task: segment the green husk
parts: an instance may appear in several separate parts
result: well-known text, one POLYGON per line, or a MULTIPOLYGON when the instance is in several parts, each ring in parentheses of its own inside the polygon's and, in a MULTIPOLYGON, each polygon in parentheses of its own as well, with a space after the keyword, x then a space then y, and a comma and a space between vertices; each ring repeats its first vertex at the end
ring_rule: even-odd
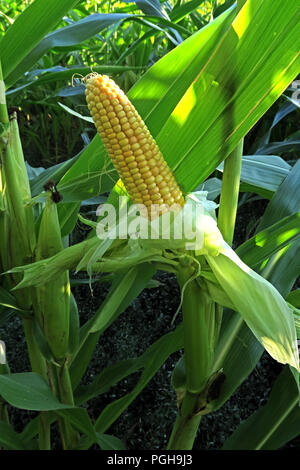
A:
MULTIPOLYGON (((48 283, 48 282, 35 289, 34 302, 34 310, 45 337, 55 358, 59 361, 63 359, 67 353, 68 349, 69 335, 69 318, 70 292, 69 275, 67 270, 65 270, 48 283)), ((63 246, 61 236, 56 204, 52 200, 50 193, 47 198, 41 221, 36 251, 36 260, 39 261, 52 256, 63 250, 63 246)))
POLYGON ((273 358, 279 362, 285 364, 287 363, 299 371, 299 356, 297 342, 296 331, 292 311, 283 298, 274 286, 243 263, 233 250, 229 246, 224 243, 224 247, 221 253, 216 257, 207 256, 207 260, 219 283, 233 304, 236 311, 238 311, 254 334, 273 358))

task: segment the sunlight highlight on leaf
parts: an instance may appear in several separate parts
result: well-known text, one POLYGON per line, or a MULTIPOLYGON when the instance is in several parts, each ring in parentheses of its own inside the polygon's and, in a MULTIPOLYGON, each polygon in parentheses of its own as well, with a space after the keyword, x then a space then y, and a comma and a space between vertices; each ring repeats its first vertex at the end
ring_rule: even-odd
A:
POLYGON ((188 118, 191 112, 196 105, 197 101, 197 99, 195 89, 193 84, 188 90, 176 108, 172 116, 174 120, 178 125, 180 128, 184 125, 188 118))
POLYGON ((246 8, 242 8, 233 24, 233 28, 240 39, 244 34, 249 26, 250 23, 253 19, 250 13, 251 11, 252 10, 246 8))
POLYGON ((286 232, 278 236, 277 239, 279 244, 282 243, 288 239, 299 233, 299 230, 295 229, 287 231, 286 232))

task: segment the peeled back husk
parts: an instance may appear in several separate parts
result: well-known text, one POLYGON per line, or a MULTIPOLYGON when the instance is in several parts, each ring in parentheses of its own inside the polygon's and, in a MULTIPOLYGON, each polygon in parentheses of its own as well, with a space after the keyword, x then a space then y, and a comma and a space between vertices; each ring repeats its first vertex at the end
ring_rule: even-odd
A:
POLYGON ((292 311, 283 298, 273 285, 246 265, 241 260, 231 248, 224 241, 224 246, 218 257, 207 256, 206 258, 219 283, 230 299, 236 311, 240 313, 248 326, 256 337, 272 357, 279 362, 285 364, 289 364, 293 367, 299 370, 299 357, 295 324, 292 311))

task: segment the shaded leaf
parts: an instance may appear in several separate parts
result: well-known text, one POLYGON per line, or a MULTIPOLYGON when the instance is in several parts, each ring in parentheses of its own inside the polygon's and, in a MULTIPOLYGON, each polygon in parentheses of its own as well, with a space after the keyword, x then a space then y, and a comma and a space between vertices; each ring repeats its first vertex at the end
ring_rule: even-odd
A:
POLYGON ((0 448, 2 448, 6 450, 26 450, 28 449, 25 442, 24 441, 21 436, 21 435, 14 431, 13 427, 10 424, 3 421, 0 421, 0 448))
POLYGON ((300 408, 298 402, 298 393, 293 376, 288 367, 285 367, 277 379, 272 389, 268 403, 253 414, 246 420, 242 422, 235 432, 226 440, 223 446, 222 450, 271 450, 280 448, 287 442, 299 435, 300 423, 300 408))
MULTIPOLYGON (((78 0, 66 0, 62 3, 61 0, 53 0, 50 2, 47 0, 35 0, 18 16, 2 38, 0 43, 1 51, 1 59, 4 78, 6 82, 8 76, 14 71, 15 76, 20 76, 30 68, 31 65, 20 68, 19 64, 22 63, 26 55, 30 54, 32 50, 38 43, 50 30, 54 28, 64 15, 80 1, 78 0), (19 72, 15 72, 19 67, 19 72)), ((8 81, 5 85, 8 86, 8 81)))
POLYGON ((0 394, 8 403, 17 408, 40 411, 55 410, 69 408, 69 405, 60 403, 53 395, 46 381, 39 375, 35 373, 28 372, 26 373, 18 373, 6 375, 0 375, 0 394))

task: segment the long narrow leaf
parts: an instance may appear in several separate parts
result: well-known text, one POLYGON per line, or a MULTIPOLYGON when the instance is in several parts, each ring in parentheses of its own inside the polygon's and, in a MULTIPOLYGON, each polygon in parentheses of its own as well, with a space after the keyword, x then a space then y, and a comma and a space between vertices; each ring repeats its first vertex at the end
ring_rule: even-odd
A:
POLYGON ((292 216, 284 217, 276 223, 258 233, 237 248, 237 253, 243 260, 246 264, 255 267, 263 263, 264 261, 282 248, 289 244, 297 241, 300 237, 300 211, 292 216))
POLYGON ((0 447, 6 450, 27 450, 27 447, 24 441, 21 436, 21 435, 14 431, 13 427, 10 424, 3 421, 0 421, 0 447))
MULTIPOLYGON (((270 193, 269 199, 277 189, 289 172, 291 167, 286 161, 277 156, 273 155, 264 156, 266 155, 251 155, 249 156, 243 156, 241 174, 241 181, 251 186, 251 192, 257 192, 258 194, 262 193, 261 188, 266 194, 270 193)), ((223 171, 224 164, 223 162, 219 165, 218 170, 223 171)))
MULTIPOLYGON (((233 394, 236 389, 254 369, 263 352, 263 348, 251 332, 241 317, 236 313, 224 312, 224 322, 222 326, 221 341, 216 352, 215 363, 215 369, 223 368, 226 375, 226 380, 221 390, 220 396, 213 404, 213 409, 216 410, 233 394)), ((258 237, 262 236, 265 231, 274 224, 280 223, 282 219, 300 210, 300 203, 299 176, 300 166, 296 165, 291 171, 278 190, 275 194, 266 211, 257 230, 258 237), (289 197, 292 191, 293 198, 289 197)), ((280 293, 285 297, 295 280, 295 276, 299 275, 299 266, 297 254, 297 243, 292 243, 289 249, 283 251, 278 261, 277 257, 273 263, 273 269, 268 272, 268 279, 273 285, 276 281, 276 286, 280 293), (282 276, 282 267, 283 263, 285 275, 282 276)), ((246 255, 245 261, 259 257, 261 249, 260 245, 252 245, 248 246, 249 252, 246 252, 241 246, 241 252, 238 251, 242 258, 246 255)), ((288 300, 292 303, 292 298, 288 300)))
MULTIPOLYGON (((34 0, 26 9, 23 13, 18 16, 14 22, 9 28, 3 37, 0 44, 1 52, 1 59, 4 79, 6 79, 24 58, 50 30, 54 28, 64 15, 77 4, 80 0, 51 0, 51 3, 47 0, 34 0)), ((30 67, 18 71, 22 74, 30 67)))
POLYGON ((183 328, 181 324, 175 331, 165 335, 158 340, 149 348, 145 354, 147 354, 148 358, 147 364, 143 372, 137 385, 134 390, 119 400, 118 400, 107 406, 96 421, 95 427, 98 432, 104 432, 130 404, 142 390, 160 367, 161 367, 167 358, 174 352, 183 347, 183 328))
MULTIPOLYGON (((122 20, 130 15, 122 14, 101 14, 95 13, 73 24, 52 32, 45 36, 45 33, 52 29, 52 24, 49 29, 47 22, 47 28, 39 38, 40 42, 31 43, 31 48, 25 57, 24 51, 20 55, 23 60, 14 61, 14 67, 4 67, 4 75, 6 87, 9 87, 15 83, 17 79, 32 67, 39 59, 43 55, 50 49, 54 47, 71 46, 80 43, 98 33, 105 28, 122 20)), ((42 3, 45 10, 39 11, 42 18, 48 20, 48 10, 52 4, 59 11, 63 7, 66 12, 66 4, 60 0, 48 2, 46 0, 36 0, 33 5, 38 2, 42 3), (59 4, 61 7, 57 8, 59 4)), ((32 30, 31 25, 27 25, 26 31, 32 36, 32 30)), ((69 0, 67 4, 75 5, 79 0, 69 0)), ((36 18, 37 24, 41 24, 40 18, 36 18)), ((32 16, 31 22, 35 22, 35 17, 32 16)), ((20 49, 23 51, 22 46, 20 43, 20 49)), ((6 38, 5 43, 9 41, 6 38)))
POLYGON ((18 373, 6 375, 0 375, 0 394, 8 403, 15 407, 23 409, 40 411, 55 410, 67 408, 71 406, 60 403, 52 393, 46 381, 39 374, 27 372, 28 373, 18 373))
POLYGON ((273 450, 281 447, 290 440, 299 435, 300 425, 300 409, 298 401, 298 392, 292 375, 288 367, 285 367, 276 381, 267 404, 243 422, 224 444, 223 450, 273 450))
POLYGON ((158 143, 162 152, 166 157, 170 165, 175 171, 175 175, 186 191, 191 191, 213 171, 221 161, 225 159, 241 139, 251 128, 277 98, 299 72, 299 53, 300 41, 298 31, 298 24, 300 20, 300 11, 296 4, 289 4, 288 9, 278 0, 248 0, 244 7, 237 16, 231 27, 212 52, 210 57, 199 72, 197 78, 180 102, 157 137, 158 143), (188 168, 195 168, 192 173, 188 168), (268 17, 267 26, 264 20, 268 17))
MULTIPOLYGON (((155 272, 155 267, 149 264, 136 266, 136 275, 135 280, 130 287, 126 295, 123 296, 119 305, 111 314, 107 320, 100 325, 101 329, 94 333, 90 333, 90 328, 93 323, 93 319, 89 324, 83 326, 81 330, 81 336, 86 338, 76 355, 73 359, 70 368, 71 381, 74 389, 77 387, 89 363, 97 343, 100 335, 130 304, 140 293, 142 291, 153 276, 155 272)), ((114 292, 114 286, 120 283, 124 277, 124 274, 118 276, 112 288, 112 292, 114 292)), ((99 314, 102 310, 102 305, 95 315, 99 317, 99 314)), ((105 387, 105 382, 102 383, 105 387)))
MULTIPOLYGON (((287 215, 295 214, 300 211, 300 193, 299 189, 300 171, 300 161, 298 161, 289 173, 270 202, 258 227, 257 231, 261 231, 287 215)), ((273 285, 285 296, 288 294, 300 273, 299 259, 300 253, 300 241, 290 244, 284 248, 278 253, 269 259, 268 263, 263 265, 263 275, 272 280, 273 285)))

